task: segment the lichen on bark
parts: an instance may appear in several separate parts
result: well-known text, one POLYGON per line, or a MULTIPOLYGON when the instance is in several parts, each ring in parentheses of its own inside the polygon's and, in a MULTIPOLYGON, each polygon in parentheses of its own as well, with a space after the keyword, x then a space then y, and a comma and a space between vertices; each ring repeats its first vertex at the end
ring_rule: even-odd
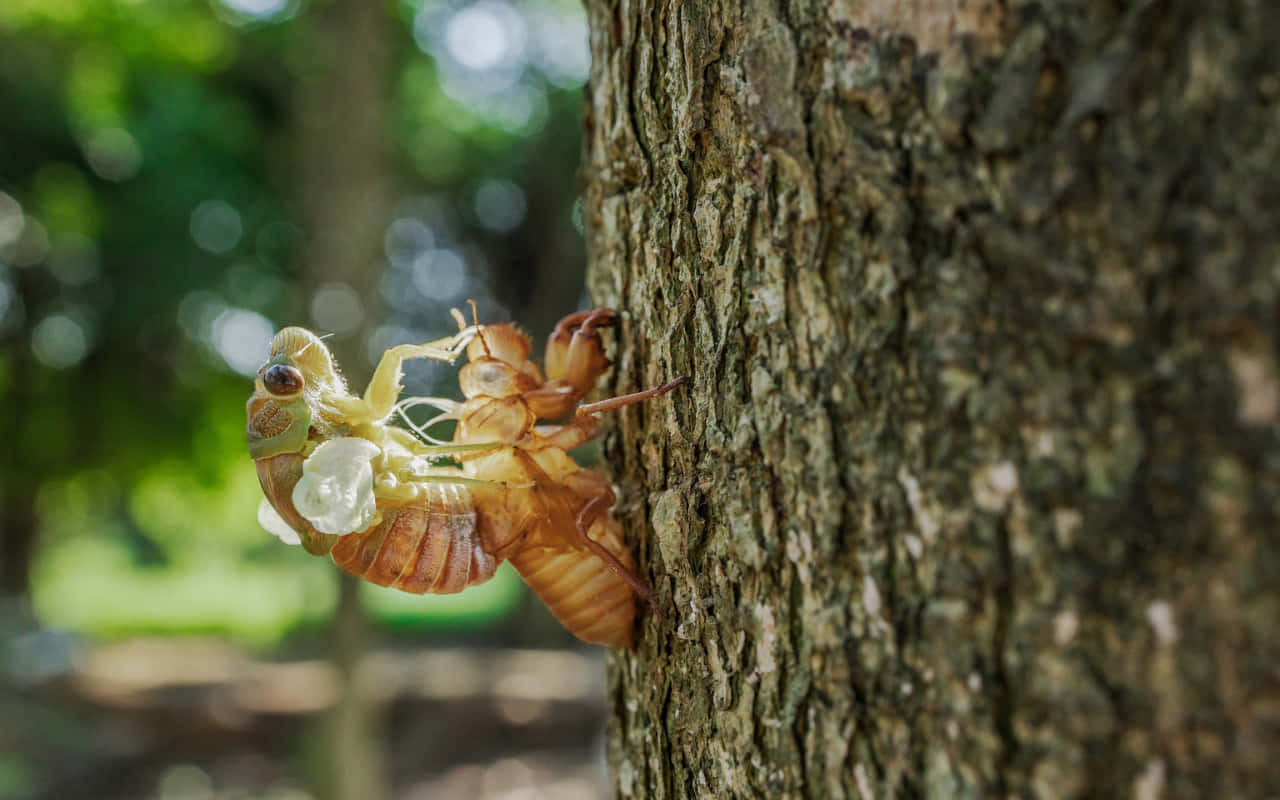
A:
POLYGON ((686 373, 694 381, 671 401, 623 411, 605 449, 623 493, 618 512, 659 595, 664 616, 646 621, 637 651, 613 658, 610 757, 621 797, 1138 797, 1263 796, 1280 736, 1280 603, 1271 576, 1280 571, 1280 381, 1277 377, 1280 294, 1280 10, 1261 2, 1026 3, 690 3, 620 0, 588 3, 593 59, 586 124, 584 208, 594 300, 625 311, 614 388, 628 391, 686 373))

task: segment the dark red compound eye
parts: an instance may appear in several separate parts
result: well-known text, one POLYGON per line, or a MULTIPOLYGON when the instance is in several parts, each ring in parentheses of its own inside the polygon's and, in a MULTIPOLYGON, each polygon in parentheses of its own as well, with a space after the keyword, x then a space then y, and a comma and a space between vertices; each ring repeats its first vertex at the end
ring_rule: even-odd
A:
POLYGON ((297 394, 303 389, 304 381, 302 374, 297 368, 282 364, 277 364, 268 368, 263 375, 263 384, 271 394, 279 396, 289 396, 297 394))

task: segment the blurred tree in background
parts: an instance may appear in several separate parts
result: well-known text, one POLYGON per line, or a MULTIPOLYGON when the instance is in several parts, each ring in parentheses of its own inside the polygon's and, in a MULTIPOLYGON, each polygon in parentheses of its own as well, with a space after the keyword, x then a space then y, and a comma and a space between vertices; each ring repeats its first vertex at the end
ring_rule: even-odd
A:
MULTIPOLYGON (((58 677, 83 662, 82 642, 139 634, 227 634, 272 653, 323 628, 339 597, 332 565, 282 547, 258 529, 254 516, 260 493, 243 441, 243 405, 273 329, 298 323, 329 333, 349 376, 359 385, 386 346, 437 337, 453 327, 446 310, 474 297, 486 322, 516 318, 538 335, 581 301, 582 257, 575 202, 581 89, 588 68, 585 24, 578 4, 569 0, 367 3, 272 0, 7 0, 0 5, 0 365, 5 451, 0 458, 0 622, 5 672, 20 687, 58 677)), ((450 598, 417 598, 364 587, 361 593, 377 619, 402 629, 473 630, 478 622, 498 638, 527 627, 500 624, 524 591, 506 572, 490 584, 450 598)), ((36 795, 58 785, 52 767, 39 763, 40 738, 0 726, 0 797, 36 795)), ((449 393, 452 369, 417 363, 408 377, 413 393, 449 393)))

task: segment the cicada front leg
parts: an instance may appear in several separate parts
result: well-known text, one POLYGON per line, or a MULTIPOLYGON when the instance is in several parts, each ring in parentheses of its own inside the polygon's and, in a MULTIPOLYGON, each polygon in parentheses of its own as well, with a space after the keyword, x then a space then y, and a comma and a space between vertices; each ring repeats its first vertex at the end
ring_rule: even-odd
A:
POLYGON ((618 396, 593 403, 585 404, 577 407, 575 413, 578 417, 582 417, 615 410, 631 405, 645 402, 649 400, 663 395, 688 382, 687 376, 683 376, 662 385, 638 392, 618 396))
POLYGON ((538 446, 549 446, 568 451, 587 443, 598 437, 601 432, 600 420, 597 414, 619 409, 629 405, 642 403, 665 394, 686 383, 688 378, 682 377, 660 386, 637 392, 606 399, 598 402, 577 406, 573 421, 560 425, 539 425, 534 430, 538 446))
POLYGON ((602 308, 572 314, 561 319, 549 337, 545 354, 547 377, 552 380, 562 379, 583 393, 588 392, 610 363, 604 353, 598 330, 616 325, 619 317, 612 309, 602 308))
POLYGON ((619 318, 612 309, 596 309, 570 315, 561 320, 548 338, 545 361, 547 381, 542 386, 523 395, 525 401, 538 418, 555 419, 567 415, 592 388, 611 363, 604 353, 599 329, 615 325, 619 318))
POLYGON ((403 364, 407 359, 424 358, 452 363, 465 351, 467 346, 479 331, 473 326, 462 330, 457 334, 426 343, 398 345, 387 350, 380 360, 362 398, 339 398, 332 401, 349 425, 356 426, 376 423, 387 418, 393 411, 402 389, 403 364))

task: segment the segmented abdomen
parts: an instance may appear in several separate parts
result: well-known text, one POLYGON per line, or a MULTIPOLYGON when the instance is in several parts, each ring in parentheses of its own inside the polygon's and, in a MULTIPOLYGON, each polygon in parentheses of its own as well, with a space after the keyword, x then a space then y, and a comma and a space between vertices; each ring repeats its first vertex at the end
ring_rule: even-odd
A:
POLYGON ((482 548, 476 529, 476 509, 468 491, 458 484, 433 483, 424 485, 426 497, 406 506, 384 508, 382 521, 366 531, 340 537, 329 552, 333 560, 344 571, 382 586, 391 586, 410 593, 453 593, 491 578, 497 566, 497 561, 482 548))
POLYGON ((298 532, 305 550, 319 556, 328 553, 342 570, 380 585, 394 587, 410 593, 453 593, 491 578, 498 563, 481 545, 474 502, 466 488, 458 484, 434 483, 424 484, 425 497, 408 506, 381 506, 382 520, 368 530, 339 537, 315 531, 294 507, 291 494, 302 473, 302 457, 291 453, 257 460, 258 475, 265 494, 282 518, 298 532))
MULTIPOLYGON (((610 646, 631 647, 636 606, 634 589, 596 555, 585 549, 531 546, 508 558, 526 583, 567 629, 586 642, 610 646)), ((620 526, 610 518, 596 520, 589 535, 602 545, 629 570, 634 571, 634 562, 623 538, 620 526)))

